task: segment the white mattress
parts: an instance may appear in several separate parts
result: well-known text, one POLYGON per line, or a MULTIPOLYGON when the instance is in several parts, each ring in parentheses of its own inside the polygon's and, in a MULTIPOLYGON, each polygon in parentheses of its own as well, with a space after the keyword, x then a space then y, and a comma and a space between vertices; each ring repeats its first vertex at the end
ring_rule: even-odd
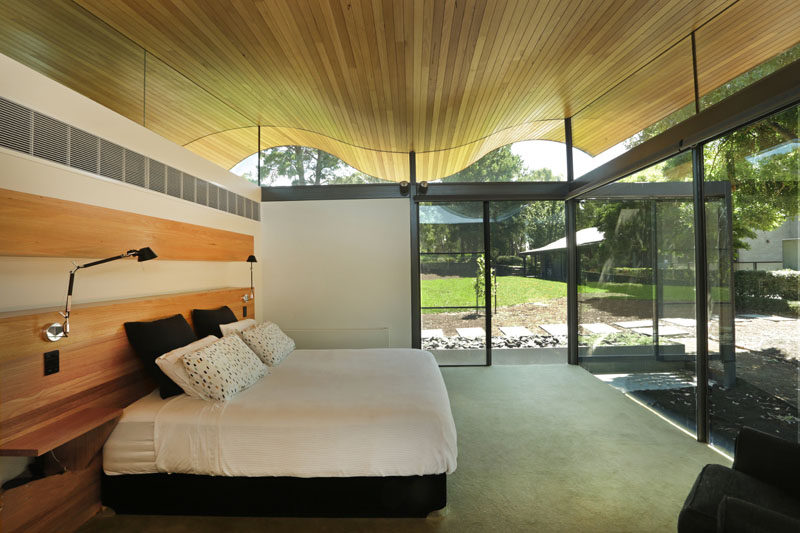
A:
POLYGON ((372 349, 364 350, 296 350, 256 384, 225 403, 208 402, 182 395, 162 400, 156 391, 127 407, 103 449, 104 469, 107 474, 178 473, 237 476, 345 477, 358 476, 400 476, 451 473, 456 469, 456 433, 447 393, 438 367, 431 353, 409 349, 372 349))

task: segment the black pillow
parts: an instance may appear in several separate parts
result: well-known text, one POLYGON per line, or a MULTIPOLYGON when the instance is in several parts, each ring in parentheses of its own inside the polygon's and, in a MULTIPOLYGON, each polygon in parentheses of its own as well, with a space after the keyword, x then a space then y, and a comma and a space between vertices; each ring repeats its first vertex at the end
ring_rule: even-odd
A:
POLYGON ((222 337, 222 334, 219 325, 238 321, 233 311, 228 306, 224 306, 217 309, 208 309, 210 310, 196 309, 192 310, 192 319, 198 338, 204 338, 211 335, 222 337))
POLYGON ((183 393, 183 390, 161 371, 155 362, 157 357, 175 349, 189 344, 197 339, 190 325, 182 315, 178 314, 168 318, 147 322, 127 322, 123 324, 129 341, 135 352, 158 384, 161 397, 166 398, 183 393))

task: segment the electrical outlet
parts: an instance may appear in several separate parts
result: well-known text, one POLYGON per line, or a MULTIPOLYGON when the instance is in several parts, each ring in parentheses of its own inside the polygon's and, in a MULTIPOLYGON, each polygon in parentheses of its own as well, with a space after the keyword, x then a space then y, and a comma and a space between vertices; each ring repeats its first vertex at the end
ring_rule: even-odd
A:
POLYGON ((59 359, 59 350, 55 350, 48 352, 44 353, 44 374, 45 376, 53 374, 59 372, 60 368, 59 359))
POLYGON ((247 317, 247 306, 243 306, 243 317, 247 317))

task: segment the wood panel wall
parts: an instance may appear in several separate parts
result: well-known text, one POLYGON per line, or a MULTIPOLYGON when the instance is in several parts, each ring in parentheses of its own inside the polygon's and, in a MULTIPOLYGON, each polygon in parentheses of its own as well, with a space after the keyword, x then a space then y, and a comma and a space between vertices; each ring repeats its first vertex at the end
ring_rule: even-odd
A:
POLYGON ((161 260, 222 261, 244 261, 254 251, 254 237, 250 235, 69 201, 3 189, 0 190, 0 256, 62 257, 75 258, 103 258, 121 254, 131 248, 151 247, 161 260))
MULTIPOLYGON (((227 304, 241 319, 244 303, 241 298, 250 291, 247 287, 139 298, 75 306, 72 311, 70 337, 55 343, 44 340, 40 332, 45 325, 62 320, 56 309, 0 314, 0 445, 86 407, 100 406, 113 407, 125 406, 153 389, 154 385, 131 349, 123 328, 123 322, 153 320, 181 313, 189 320, 192 308, 216 308, 227 304), (43 376, 43 352, 57 349, 60 353, 60 373, 43 376)), ((253 317, 253 300, 247 303, 248 317, 253 317)))

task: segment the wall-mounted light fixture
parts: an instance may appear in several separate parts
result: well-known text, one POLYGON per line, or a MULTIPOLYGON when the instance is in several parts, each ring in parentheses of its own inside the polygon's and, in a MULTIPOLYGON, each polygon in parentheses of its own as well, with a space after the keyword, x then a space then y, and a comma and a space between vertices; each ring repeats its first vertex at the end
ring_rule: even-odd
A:
POLYGON ((426 181, 422 181, 418 184, 418 188, 420 192, 420 193, 424 194, 427 193, 428 187, 428 182, 426 181))
POLYGON ((253 264, 257 262, 255 255, 250 255, 246 260, 246 262, 250 263, 250 276, 251 280, 250 287, 251 290, 249 295, 242 296, 242 300, 246 302, 254 299, 254 294, 253 271, 253 264))
POLYGON ((400 191, 402 195, 407 195, 409 192, 409 182, 407 181, 403 181, 399 182, 400 191))
POLYGON ((55 342, 69 335, 70 330, 69 321, 75 274, 79 269, 91 267, 112 261, 129 257, 137 257, 138 262, 150 260, 158 257, 151 248, 146 247, 136 250, 129 250, 123 254, 77 266, 70 271, 68 289, 65 307, 65 311, 60 313, 65 319, 63 324, 55 323, 50 324, 44 331, 45 338, 50 341, 55 342))

